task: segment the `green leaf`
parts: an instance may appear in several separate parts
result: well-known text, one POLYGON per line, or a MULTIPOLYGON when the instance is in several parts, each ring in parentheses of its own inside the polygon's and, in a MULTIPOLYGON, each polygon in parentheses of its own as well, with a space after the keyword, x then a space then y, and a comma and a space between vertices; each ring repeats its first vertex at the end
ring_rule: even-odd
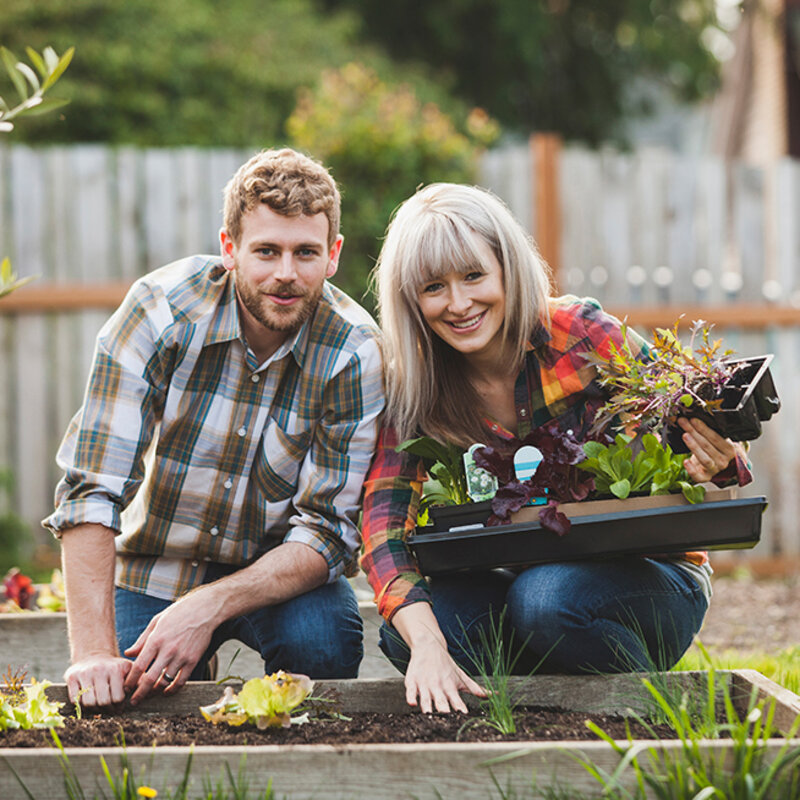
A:
POLYGON ((34 92, 39 92, 41 85, 39 79, 33 69, 28 65, 20 61, 15 66, 18 72, 24 76, 30 84, 34 92))
POLYGON ((625 499, 629 496, 631 488, 630 482, 626 479, 621 479, 610 485, 610 490, 613 495, 620 499, 625 499))
POLYGON ((679 402, 687 408, 693 405, 694 400, 691 394, 685 393, 679 397, 679 402))
POLYGON ((46 78, 49 71, 42 57, 37 52, 37 51, 30 47, 26 47, 26 52, 29 58, 39 72, 42 78, 46 78))
POLYGON ((706 491, 704 486, 691 483, 684 481, 680 481, 678 485, 679 485, 684 496, 689 503, 694 504, 700 503, 704 500, 706 491))
POLYGON ((38 104, 27 109, 25 113, 29 116, 37 116, 51 111, 55 109, 69 104, 70 101, 66 99, 52 98, 45 98, 38 104))
POLYGON ((19 73, 16 68, 17 60, 15 56, 5 47, 0 47, 0 56, 1 56, 7 71, 21 99, 24 100, 28 98, 25 82, 19 73))
POLYGON ((598 441, 590 441, 583 444, 583 448, 584 452, 588 458, 597 458, 601 453, 606 451, 606 447, 598 441))
POLYGON ((56 67, 52 72, 44 83, 42 88, 45 90, 49 89, 62 75, 69 65, 73 57, 75 51, 75 47, 70 47, 60 59, 56 67))

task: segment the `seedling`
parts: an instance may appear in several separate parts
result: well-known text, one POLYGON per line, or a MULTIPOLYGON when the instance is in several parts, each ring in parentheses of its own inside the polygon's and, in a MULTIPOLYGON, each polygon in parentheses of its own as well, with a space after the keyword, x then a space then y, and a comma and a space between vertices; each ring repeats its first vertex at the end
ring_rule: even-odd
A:
POLYGON ((222 697, 214 704, 200 707, 200 711, 204 718, 213 724, 224 722, 233 727, 249 722, 254 724, 260 729, 271 727, 285 727, 307 721, 307 716, 292 718, 291 713, 312 691, 313 683, 307 676, 279 671, 273 674, 247 681, 239 692, 235 693, 230 686, 225 687, 222 697))
POLYGON ((725 360, 733 351, 721 349, 721 340, 710 341, 710 325, 701 320, 693 323, 688 346, 682 345, 678 337, 678 322, 672 329, 656 328, 647 361, 636 359, 626 335, 627 327, 622 325, 623 343, 619 348, 612 341, 608 359, 594 352, 585 357, 597 368, 600 383, 611 392, 611 397, 598 411, 593 424, 593 431, 604 430, 610 426, 655 432, 666 441, 667 429, 690 409, 710 413, 722 405, 721 393, 736 367, 725 360))
POLYGON ((629 495, 639 493, 651 495, 661 495, 681 491, 689 503, 701 503, 705 495, 705 488, 695 484, 683 466, 687 454, 674 454, 669 445, 660 443, 653 434, 646 434, 637 442, 640 448, 634 458, 634 437, 618 432, 613 443, 608 445, 593 441, 584 444, 583 449, 587 457, 578 467, 594 475, 596 494, 601 497, 610 495, 625 500, 629 495))

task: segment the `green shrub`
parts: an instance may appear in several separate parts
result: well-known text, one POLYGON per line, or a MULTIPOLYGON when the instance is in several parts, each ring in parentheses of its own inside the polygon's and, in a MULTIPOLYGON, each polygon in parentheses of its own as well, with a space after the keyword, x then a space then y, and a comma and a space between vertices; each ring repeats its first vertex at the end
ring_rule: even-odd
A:
POLYGON ((341 188, 343 197, 342 228, 346 242, 343 260, 334 282, 357 299, 364 299, 369 274, 380 248, 380 241, 393 210, 421 185, 437 181, 474 182, 477 158, 482 148, 498 135, 497 125, 478 109, 472 111, 460 131, 455 121, 432 102, 422 102, 412 87, 404 84, 392 85, 381 80, 374 71, 358 63, 350 63, 341 69, 324 72, 317 87, 299 91, 297 106, 287 122, 287 131, 293 145, 319 159, 329 167, 341 188))

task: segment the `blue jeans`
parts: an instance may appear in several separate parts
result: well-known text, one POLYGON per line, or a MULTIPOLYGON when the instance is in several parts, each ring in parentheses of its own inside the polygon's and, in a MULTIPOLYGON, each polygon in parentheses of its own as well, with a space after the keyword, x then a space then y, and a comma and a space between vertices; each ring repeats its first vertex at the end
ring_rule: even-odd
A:
MULTIPOLYGON (((513 673, 526 675, 532 671, 562 673, 598 672, 602 673, 665 670, 675 664, 692 642, 703 621, 708 603, 696 581, 682 568, 669 562, 637 557, 602 561, 581 561, 536 565, 516 574, 503 570, 480 573, 461 573, 431 578, 433 609, 454 660, 470 674, 481 673, 482 636, 490 636, 493 630, 500 630, 501 610, 504 642, 510 656, 520 655, 513 673)), ((410 651, 393 627, 383 624, 379 646, 401 673, 406 671, 410 651)))
MULTIPOLYGON (((209 678, 208 661, 222 643, 230 639, 236 639, 261 654, 267 675, 280 669, 306 674, 313 678, 356 678, 363 655, 362 623, 355 594, 345 577, 335 582, 324 585, 281 604, 265 607, 225 622, 214 631, 210 645, 190 676, 191 681, 209 678)), ((121 652, 131 646, 155 615, 169 606, 172 602, 117 587, 115 598, 117 640, 121 652)), ((204 582, 209 583, 235 570, 224 565, 210 564, 204 582)), ((236 675, 235 660, 230 671, 236 675)))

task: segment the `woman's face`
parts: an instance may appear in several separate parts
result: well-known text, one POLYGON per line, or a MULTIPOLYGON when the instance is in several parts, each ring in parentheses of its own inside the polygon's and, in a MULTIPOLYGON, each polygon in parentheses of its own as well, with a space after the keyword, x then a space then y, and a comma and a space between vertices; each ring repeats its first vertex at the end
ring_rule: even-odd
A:
POLYGON ((474 234, 478 250, 481 254, 481 263, 475 265, 474 270, 462 274, 452 270, 443 277, 423 285, 418 293, 418 302, 423 317, 434 333, 455 349, 468 356, 489 354, 499 343, 499 336, 505 317, 505 293, 502 268, 488 244, 478 235, 474 234))

